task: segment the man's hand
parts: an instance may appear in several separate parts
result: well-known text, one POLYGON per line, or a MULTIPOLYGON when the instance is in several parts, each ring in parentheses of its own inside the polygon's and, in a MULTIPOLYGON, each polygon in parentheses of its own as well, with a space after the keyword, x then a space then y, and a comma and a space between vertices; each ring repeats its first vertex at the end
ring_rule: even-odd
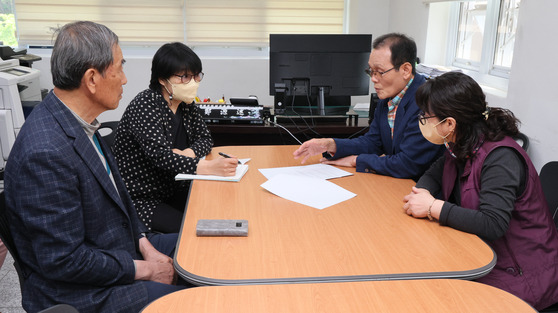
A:
POLYGON ((325 152, 328 152, 333 155, 336 151, 336 146, 335 141, 331 138, 323 138, 319 139, 312 139, 303 143, 297 150, 293 152, 294 158, 297 159, 304 157, 300 164, 304 164, 307 160, 310 157, 321 154, 325 152))
POLYGON ((218 158, 211 160, 200 160, 197 166, 196 174, 205 175, 231 176, 233 176, 236 174, 236 169, 238 165, 238 159, 234 157, 229 158, 218 158))
POLYGON ((154 262, 138 260, 133 260, 136 265, 136 269, 135 280, 142 280, 153 281, 162 283, 167 284, 176 284, 176 273, 172 264, 173 263, 166 263, 154 262))
POLYGON ((144 260, 134 260, 136 267, 136 271, 135 280, 148 280, 168 284, 172 284, 176 282, 177 275, 173 266, 173 259, 163 254, 154 248, 147 238, 143 237, 139 241, 140 252, 144 260))
POLYGON ((334 160, 330 160, 323 158, 319 161, 324 164, 325 164, 341 166, 348 167, 356 167, 356 160, 358 156, 356 155, 353 155, 334 160))
POLYGON ((149 262, 166 263, 173 264, 173 259, 168 256, 160 252, 153 247, 147 238, 146 239, 145 237, 140 239, 140 251, 144 260, 149 262))

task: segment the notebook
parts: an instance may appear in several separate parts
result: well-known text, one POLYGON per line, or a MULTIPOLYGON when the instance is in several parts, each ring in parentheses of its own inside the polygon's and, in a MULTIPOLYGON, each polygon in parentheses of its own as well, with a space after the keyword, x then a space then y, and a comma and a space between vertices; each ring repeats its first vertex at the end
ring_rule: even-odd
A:
POLYGON ((248 169, 248 164, 237 165, 235 176, 228 176, 206 175, 183 174, 175 175, 175 180, 204 180, 227 181, 231 181, 236 182, 240 181, 248 169))

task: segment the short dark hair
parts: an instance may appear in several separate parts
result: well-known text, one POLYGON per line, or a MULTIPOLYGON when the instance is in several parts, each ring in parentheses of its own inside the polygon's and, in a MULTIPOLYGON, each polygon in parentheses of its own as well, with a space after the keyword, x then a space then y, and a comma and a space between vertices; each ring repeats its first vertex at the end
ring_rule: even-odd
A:
POLYGON ((409 62, 412 66, 412 74, 415 75, 416 73, 415 64, 417 60, 417 49, 416 44, 413 39, 403 34, 399 33, 390 33, 381 36, 375 39, 372 46, 373 49, 377 49, 382 48, 387 45, 390 49, 391 53, 391 62, 394 67, 399 71, 400 66, 407 62, 409 62))
POLYGON ((104 74, 105 70, 113 63, 113 47, 118 44, 118 36, 107 27, 103 25, 88 21, 76 21, 78 22, 69 23, 54 31, 57 37, 54 45, 50 62, 51 64, 51 72, 54 86, 64 90, 72 90, 76 89, 80 86, 83 76, 88 69, 93 68, 104 74))
POLYGON ((158 79, 168 79, 173 75, 178 73, 185 72, 195 75, 202 72, 202 62, 195 52, 187 46, 179 42, 175 42, 165 44, 159 48, 153 57, 151 71, 151 77, 149 87, 150 89, 160 91, 161 87, 158 79))
POLYGON ((499 141, 505 136, 514 136, 518 134, 518 127, 519 121, 512 112, 506 109, 488 107, 485 99, 485 95, 482 89, 476 81, 467 75, 459 72, 448 72, 436 78, 431 79, 419 87, 415 95, 417 105, 424 112, 437 117, 440 121, 448 117, 454 118, 457 123, 455 132, 456 136, 455 144, 452 150, 459 160, 463 160, 471 155, 482 139, 489 141, 499 141))

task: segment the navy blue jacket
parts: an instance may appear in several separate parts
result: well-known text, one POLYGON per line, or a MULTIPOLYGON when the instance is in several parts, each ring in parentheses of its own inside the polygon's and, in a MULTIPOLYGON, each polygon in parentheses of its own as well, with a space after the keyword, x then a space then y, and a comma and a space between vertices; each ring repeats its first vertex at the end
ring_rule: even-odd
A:
POLYGON ((391 137, 391 131, 387 119, 389 99, 380 100, 374 114, 374 118, 367 133, 357 138, 351 139, 335 139, 337 149, 334 159, 352 155, 358 155, 356 162, 356 171, 361 172, 369 172, 392 176, 398 178, 409 178, 417 180, 443 152, 443 147, 432 144, 423 137, 418 125, 418 115, 421 111, 416 104, 415 97, 416 89, 426 81, 422 75, 415 75, 414 79, 397 108, 393 139, 391 137))
POLYGON ((70 110, 51 92, 40 105, 35 108, 24 124, 12 149, 5 172, 5 192, 8 216, 13 237, 24 267, 28 275, 23 286, 22 299, 24 309, 28 312, 36 312, 59 303, 74 305, 81 313, 92 312, 137 312, 147 304, 147 291, 144 284, 134 280, 135 270, 133 260, 141 257, 138 252, 140 233, 148 230, 139 220, 108 146, 101 139, 101 145, 114 177, 117 189, 112 182, 95 148, 70 110))

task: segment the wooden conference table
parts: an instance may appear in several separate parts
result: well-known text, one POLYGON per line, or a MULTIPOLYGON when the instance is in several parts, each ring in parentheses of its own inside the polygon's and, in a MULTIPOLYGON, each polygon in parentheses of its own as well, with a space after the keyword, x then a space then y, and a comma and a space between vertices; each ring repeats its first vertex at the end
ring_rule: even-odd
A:
POLYGON ((199 313, 220 312, 236 313, 257 312, 350 312, 392 312, 396 313, 405 312, 445 313, 450 312, 489 312, 493 313, 536 312, 531 306, 516 296, 491 286, 464 280, 436 279, 423 280, 347 282, 339 283, 256 285, 232 286, 215 286, 191 288, 173 293, 158 299, 147 306, 141 313, 195 312, 199 313))
MULTIPOLYGON (((321 210, 316 209, 278 197, 259 186, 267 180, 257 169, 300 165, 300 160, 293 160, 292 153, 298 146, 231 146, 214 148, 208 158, 216 157, 219 151, 234 155, 240 158, 251 158, 248 171, 240 182, 197 181, 193 182, 175 256, 175 269, 185 279, 197 285, 224 285, 268 283, 323 282, 435 278, 450 278, 473 279, 487 274, 496 262, 495 254, 489 246, 476 236, 442 226, 427 219, 417 219, 407 216, 402 209, 402 197, 410 192, 413 181, 366 173, 356 173, 352 176, 329 180, 356 194, 356 197, 321 210), (196 224, 199 219, 245 219, 249 221, 249 237, 196 237, 196 224)), ((319 158, 315 157, 310 163, 317 163, 319 158)), ((354 169, 342 168, 354 173, 354 169)))

